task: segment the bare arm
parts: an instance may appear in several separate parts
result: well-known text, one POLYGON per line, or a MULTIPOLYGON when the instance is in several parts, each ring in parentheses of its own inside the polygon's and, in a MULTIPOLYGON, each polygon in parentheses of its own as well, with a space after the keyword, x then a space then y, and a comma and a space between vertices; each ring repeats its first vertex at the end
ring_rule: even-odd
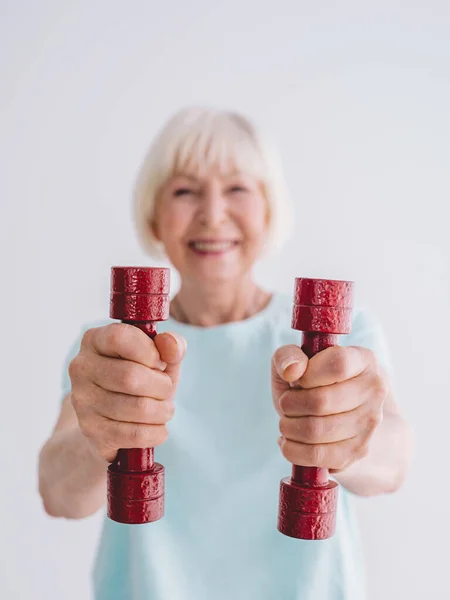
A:
POLYGON ((86 517, 94 513, 106 502, 106 472, 108 463, 97 454, 79 428, 77 417, 71 402, 71 397, 69 393, 64 399, 58 419, 52 434, 41 450, 39 456, 39 490, 46 512, 51 516, 77 519, 86 517))
POLYGON ((412 431, 410 426, 401 416, 395 401, 393 394, 390 390, 384 402, 383 413, 383 421, 375 430, 370 443, 367 455, 344 470, 334 473, 337 480, 346 488, 357 495, 370 496, 396 491, 404 481, 411 458, 412 446, 412 431))

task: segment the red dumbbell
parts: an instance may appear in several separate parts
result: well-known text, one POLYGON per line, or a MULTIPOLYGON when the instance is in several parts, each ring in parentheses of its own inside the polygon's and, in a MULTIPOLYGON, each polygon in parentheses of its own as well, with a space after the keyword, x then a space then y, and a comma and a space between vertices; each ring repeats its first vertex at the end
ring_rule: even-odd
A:
MULTIPOLYGON (((135 524, 149 523, 160 519, 164 513, 164 466, 154 462, 154 448, 136 449, 120 449, 114 462, 108 467, 107 486, 107 513, 109 518, 120 523, 135 524)), ((169 317, 170 270, 166 268, 132 267, 111 267, 111 278, 110 317, 135 326, 152 338, 157 334, 156 323, 169 317)))
MULTIPOLYGON (((281 479, 278 521, 278 530, 288 536, 301 539, 312 540, 330 538, 334 533, 338 491, 336 482, 328 480, 328 469, 293 465, 292 476, 281 479)), ((317 279, 295 278, 294 305, 292 319, 292 328, 302 331, 302 349, 309 358, 321 351, 338 343, 338 335, 350 333, 351 327, 351 317, 353 302, 353 282, 317 279)))

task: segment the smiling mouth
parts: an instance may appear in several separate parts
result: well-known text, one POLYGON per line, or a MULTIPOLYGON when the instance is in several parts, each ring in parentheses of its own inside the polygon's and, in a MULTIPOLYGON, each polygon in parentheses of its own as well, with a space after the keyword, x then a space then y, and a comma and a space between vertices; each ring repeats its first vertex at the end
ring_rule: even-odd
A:
POLYGON ((197 253, 202 254, 221 254, 230 251, 238 245, 238 241, 229 240, 227 241, 211 241, 202 240, 198 241, 192 241, 187 244, 191 249, 197 253))

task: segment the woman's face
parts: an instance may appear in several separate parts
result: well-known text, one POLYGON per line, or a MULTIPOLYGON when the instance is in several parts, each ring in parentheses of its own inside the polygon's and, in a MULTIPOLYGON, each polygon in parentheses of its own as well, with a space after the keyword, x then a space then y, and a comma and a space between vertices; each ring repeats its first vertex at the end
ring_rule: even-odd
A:
POLYGON ((225 176, 212 171, 203 177, 184 174, 176 175, 162 189, 157 202, 153 227, 155 235, 164 245, 167 254, 171 262, 183 278, 193 280, 199 283, 217 282, 235 279, 248 272, 261 252, 267 232, 268 218, 267 204, 259 181, 248 175, 236 173, 225 176))

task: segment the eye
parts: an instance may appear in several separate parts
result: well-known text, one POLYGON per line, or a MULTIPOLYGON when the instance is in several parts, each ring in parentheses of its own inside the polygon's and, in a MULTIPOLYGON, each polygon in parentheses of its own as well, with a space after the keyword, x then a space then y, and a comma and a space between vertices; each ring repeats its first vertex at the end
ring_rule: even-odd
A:
POLYGON ((190 189, 185 187, 181 187, 183 188, 179 188, 174 191, 173 194, 176 197, 181 197, 179 196, 187 195, 192 193, 194 192, 190 189))
POLYGON ((246 192, 247 190, 248 189, 241 185, 234 185, 229 188, 229 190, 231 193, 235 193, 246 192))

